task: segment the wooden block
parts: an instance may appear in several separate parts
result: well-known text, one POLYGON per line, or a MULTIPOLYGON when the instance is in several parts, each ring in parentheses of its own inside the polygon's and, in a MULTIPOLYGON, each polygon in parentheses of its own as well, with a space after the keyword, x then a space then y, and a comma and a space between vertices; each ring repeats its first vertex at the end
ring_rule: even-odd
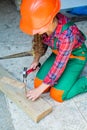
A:
POLYGON ((13 77, 12 74, 11 74, 5 69, 0 65, 0 80, 4 82, 13 86, 21 88, 25 87, 25 84, 20 82, 13 77))
MULTIPOLYGON (((1 71, 0 72, 0 79, 1 77, 0 84, 0 90, 4 93, 15 103, 26 113, 28 114, 26 115, 30 115, 28 116, 32 118, 32 120, 35 120, 33 121, 38 122, 44 117, 49 114, 52 110, 52 106, 44 100, 41 98, 40 98, 33 102, 33 101, 26 99, 25 94, 25 92, 23 88, 19 89, 21 88, 17 86, 17 88, 16 86, 15 88, 17 82, 17 85, 18 85, 17 81, 15 82, 15 86, 13 85, 12 82, 13 84, 13 79, 9 78, 11 79, 7 78, 7 76, 14 77, 12 76, 5 70, 4 69, 4 68, 0 66, 0 70, 3 70, 1 71), (11 84, 7 82, 3 82, 5 81, 2 79, 8 79, 7 81, 9 80, 10 82, 11 80, 11 84), (3 73, 1 72, 7 72, 5 73, 1 74, 3 73)), ((22 84, 21 82, 20 84, 22 84)))
POLYGON ((7 77, 2 77, 0 80, 1 81, 6 84, 10 84, 8 85, 16 87, 20 88, 24 88, 25 86, 25 84, 14 79, 7 77))

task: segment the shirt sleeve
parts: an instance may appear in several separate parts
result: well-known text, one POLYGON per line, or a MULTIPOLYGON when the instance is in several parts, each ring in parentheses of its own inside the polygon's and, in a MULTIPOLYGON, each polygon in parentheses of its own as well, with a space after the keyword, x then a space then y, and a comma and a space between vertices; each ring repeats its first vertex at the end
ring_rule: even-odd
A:
POLYGON ((58 49, 58 55, 57 55, 53 64, 50 70, 47 75, 43 81, 43 82, 52 86, 52 84, 53 86, 62 74, 65 68, 68 61, 74 45, 75 39, 76 41, 75 36, 68 36, 67 38, 65 34, 65 36, 63 35, 64 36, 60 38, 64 38, 60 41, 63 41, 60 43, 60 47, 58 49))

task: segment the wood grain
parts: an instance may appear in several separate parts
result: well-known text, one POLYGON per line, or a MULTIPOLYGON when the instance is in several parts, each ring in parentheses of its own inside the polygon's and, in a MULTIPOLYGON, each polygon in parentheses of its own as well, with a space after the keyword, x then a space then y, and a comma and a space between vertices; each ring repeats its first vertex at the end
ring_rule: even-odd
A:
POLYGON ((16 104, 30 117, 31 117, 33 121, 38 122, 47 115, 51 112, 52 112, 52 107, 49 103, 44 100, 45 99, 40 98, 35 101, 28 100, 25 95, 24 87, 20 87, 25 85, 24 84, 24 83, 18 81, 13 78, 12 80, 12 78, 13 76, 6 71, 3 67, 0 66, 0 90, 5 94, 16 104), (6 73, 3 73, 4 72, 6 73))

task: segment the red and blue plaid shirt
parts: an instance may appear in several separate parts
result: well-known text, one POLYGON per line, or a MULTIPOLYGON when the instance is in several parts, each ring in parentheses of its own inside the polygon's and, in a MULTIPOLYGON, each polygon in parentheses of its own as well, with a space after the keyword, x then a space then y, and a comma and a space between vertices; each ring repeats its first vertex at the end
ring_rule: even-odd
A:
POLYGON ((68 21, 69 23, 69 19, 65 16, 59 13, 57 16, 58 20, 58 25, 54 32, 49 36, 45 36, 43 39, 44 43, 45 44, 52 48, 54 47, 54 39, 55 37, 58 38, 58 39, 56 43, 56 48, 58 51, 58 55, 57 55, 53 64, 47 75, 43 81, 44 83, 48 84, 52 85, 51 86, 55 84, 56 82, 60 77, 65 69, 66 66, 69 59, 71 53, 74 49, 79 47, 84 41, 85 40, 83 36, 75 24, 71 26, 66 30, 62 32, 61 32, 63 25, 67 23, 68 21))

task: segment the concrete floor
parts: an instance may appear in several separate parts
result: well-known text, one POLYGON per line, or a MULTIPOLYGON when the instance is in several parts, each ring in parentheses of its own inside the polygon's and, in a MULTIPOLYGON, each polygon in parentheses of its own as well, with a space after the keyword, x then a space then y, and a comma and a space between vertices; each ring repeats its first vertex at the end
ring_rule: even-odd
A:
MULTIPOLYGON (((54 101, 50 98, 49 93, 42 95, 43 98, 53 106, 53 112, 51 113, 43 119, 37 124, 32 121, 23 111, 19 108, 8 98, 1 92, 0 93, 0 130, 48 130, 87 130, 87 95, 86 93, 78 96, 70 100, 66 101, 63 103, 59 103, 54 101)), ((3 56, 19 52, 26 51, 31 49, 31 43, 32 37, 29 36, 22 33, 19 28, 19 12, 16 11, 16 8, 10 0, 1 0, 0 3, 0 56, 3 56)), ((32 57, 24 57, 22 58, 10 59, 6 60, 2 60, 0 61, 0 65, 1 65, 5 68, 10 72, 11 72, 13 76, 14 76, 21 81, 22 81, 22 75, 23 67, 26 66, 28 67, 31 63, 32 61, 32 57)), ((78 27, 87 35, 87 21, 85 21, 77 23, 78 27)), ((32 87, 33 85, 33 79, 35 75, 36 74, 31 74, 28 81, 29 87, 32 87)), ((49 50, 43 58, 42 56, 41 62, 43 62, 48 55, 49 54, 49 50)), ((83 71, 82 75, 87 75, 87 66, 86 66, 83 71)), ((86 43, 87 45, 87 40, 86 43)))

